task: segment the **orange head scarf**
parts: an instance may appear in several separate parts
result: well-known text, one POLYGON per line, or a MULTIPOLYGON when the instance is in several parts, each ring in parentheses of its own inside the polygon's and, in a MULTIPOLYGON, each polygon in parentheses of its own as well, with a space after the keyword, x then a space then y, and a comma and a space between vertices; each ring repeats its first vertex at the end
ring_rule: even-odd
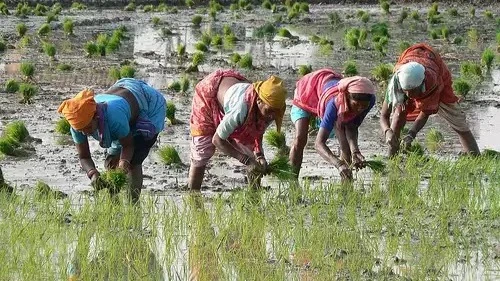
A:
POLYGON ((85 89, 76 95, 74 98, 63 101, 59 107, 58 112, 64 115, 64 116, 75 130, 80 130, 86 127, 92 120, 96 111, 96 103, 94 99, 94 91, 89 89, 85 89))
POLYGON ((270 76, 270 78, 265 81, 260 81, 253 83, 254 88, 258 95, 261 100, 272 108, 279 110, 275 117, 275 120, 277 131, 280 132, 282 124, 284 114, 286 107, 285 101, 287 92, 283 85, 283 81, 278 77, 274 76, 270 76))

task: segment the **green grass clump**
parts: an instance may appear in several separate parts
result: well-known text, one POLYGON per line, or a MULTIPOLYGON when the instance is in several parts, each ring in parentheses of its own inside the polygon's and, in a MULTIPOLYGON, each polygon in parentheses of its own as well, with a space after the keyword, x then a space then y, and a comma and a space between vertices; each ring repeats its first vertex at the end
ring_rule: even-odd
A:
POLYGON ((170 145, 167 145, 162 147, 158 150, 158 154, 160 157, 160 159, 163 164, 168 165, 182 164, 182 162, 178 153, 175 147, 170 145))
POLYGON ((194 0, 185 0, 185 4, 188 8, 192 9, 193 8, 195 4, 194 0))
POLYGON ((397 22, 400 24, 401 24, 407 19, 409 15, 407 9, 403 9, 401 12, 401 13, 398 18, 397 22))
POLYGON ((23 23, 20 23, 16 25, 16 30, 19 37, 23 37, 26 33, 28 30, 27 25, 23 23))
POLYGON ((459 14, 457 9, 455 8, 452 8, 448 9, 448 14, 453 17, 458 17, 459 14))
POLYGON ((5 126, 3 134, 4 136, 9 138, 15 141, 16 142, 23 142, 29 137, 29 133, 23 121, 13 121, 5 126))
POLYGON ((488 149, 484 149, 482 153, 481 152, 481 156, 488 159, 492 159, 496 160, 500 159, 500 152, 496 151, 497 150, 488 149))
POLYGON ((101 186, 94 186, 95 190, 100 190, 106 188, 112 193, 118 193, 127 185, 128 181, 127 176, 122 170, 117 169, 113 169, 105 172, 100 175, 102 182, 100 182, 101 186))
POLYGON ((32 9, 31 8, 28 4, 29 3, 18 3, 15 14, 16 16, 21 18, 25 18, 32 13, 32 9))
POLYGON ((65 135, 71 135, 70 129, 71 127, 69 123, 66 118, 62 118, 57 121, 55 129, 56 132, 65 135))
POLYGON ((45 23, 43 24, 42 24, 40 28, 39 28, 37 33, 39 34, 37 35, 44 36, 50 33, 51 29, 50 25, 46 23, 45 23))
POLYGON ((161 19, 160 18, 155 16, 155 17, 152 18, 151 21, 153 25, 153 26, 157 26, 161 23, 161 19))
POLYGON ((481 67, 480 65, 474 62, 470 61, 466 61, 461 64, 460 69, 460 73, 462 77, 482 80, 483 77, 481 67))
POLYGON ((202 41, 205 45, 209 46, 211 43, 212 39, 212 35, 210 30, 206 31, 205 30, 202 34, 201 39, 200 37, 201 43, 202 41))
POLYGON ((360 30, 357 28, 352 28, 348 30, 347 31, 344 38, 345 38, 345 42, 348 48, 355 50, 359 49, 360 45, 359 40, 360 34, 360 30))
POLYGON ((484 13, 485 17, 488 19, 492 19, 494 18, 493 14, 490 10, 486 10, 484 13))
POLYGON ((14 93, 18 91, 19 87, 20 86, 18 81, 14 79, 10 79, 6 81, 5 86, 5 91, 8 93, 14 93))
POLYGON ((389 27, 387 23, 385 22, 381 22, 383 23, 377 23, 371 26, 370 34, 375 38, 378 37, 386 37, 390 38, 389 29, 389 27))
POLYGON ((76 10, 83 10, 87 9, 87 6, 81 3, 77 2, 73 2, 71 6, 71 9, 76 10))
POLYGON ((398 45, 398 49, 399 53, 402 53, 403 52, 411 46, 411 44, 407 41, 400 41, 398 45))
POLYGON ((35 69, 34 65, 30 62, 22 62, 20 66, 21 73, 27 78, 30 79, 33 77, 35 70, 35 69))
POLYGON ((232 55, 231 53, 230 60, 231 64, 236 65, 238 64, 241 59, 241 55, 238 53, 233 53, 232 55))
POLYGON ((277 149, 281 149, 286 146, 286 140, 285 135, 283 132, 279 132, 279 133, 275 130, 269 130, 265 133, 264 138, 265 140, 268 145, 277 149))
POLYGON ((275 25, 272 23, 271 23, 268 22, 263 25, 257 28, 253 31, 253 36, 257 38, 270 38, 274 37, 277 31, 275 25))
POLYGON ((193 55, 192 61, 192 65, 195 66, 197 66, 201 64, 205 61, 205 56, 203 52, 195 52, 193 55))
POLYGON ((273 159, 269 164, 269 169, 270 175, 275 177, 279 179, 280 180, 285 181, 293 179, 295 176, 293 172, 292 171, 292 167, 290 163, 289 164, 289 159, 287 155, 283 155, 279 154, 281 155, 276 155, 273 159))
POLYGON ((346 62, 344 67, 343 74, 347 77, 351 77, 359 74, 358 70, 357 69, 357 64, 353 61, 350 60, 346 62))
POLYGON ((389 64, 385 64, 383 63, 378 65, 372 70, 371 74, 372 74, 374 79, 379 82, 382 83, 386 82, 391 78, 393 71, 393 66, 389 64))
POLYGON ((468 41, 471 47, 475 47, 476 46, 478 41, 479 41, 479 34, 477 30, 478 29, 472 28, 467 33, 467 35, 468 41))
POLYGON ((129 4, 124 7, 124 11, 134 11, 136 10, 136 6, 134 2, 130 2, 129 4))
POLYGON ((186 46, 183 44, 178 44, 176 50, 177 48, 177 55, 180 57, 184 56, 186 52, 186 46))
POLYGON ((87 42, 86 42, 84 46, 84 49, 87 55, 87 56, 91 57, 96 55, 99 53, 99 49, 97 44, 95 42, 91 41, 87 42))
POLYGON ((143 12, 146 13, 153 12, 154 10, 154 6, 150 4, 148 5, 143 6, 143 12))
POLYGON ((442 27, 441 30, 441 35, 442 39, 449 40, 450 31, 449 31, 448 27, 442 27))
POLYGON ((62 71, 69 71, 73 70, 73 66, 72 66, 68 64, 62 63, 57 66, 57 70, 62 71))
POLYGON ((61 199, 67 197, 67 194, 64 193, 60 191, 54 190, 47 184, 46 183, 38 180, 35 186, 35 199, 40 200, 46 200, 50 198, 61 199))
POLYGON ((464 40, 463 37, 459 36, 458 36, 454 38, 453 43, 453 44, 457 45, 461 45, 462 44, 464 40))
POLYGON ((189 90, 190 84, 190 79, 189 81, 188 77, 184 76, 183 78, 182 76, 179 82, 181 87, 180 91, 182 92, 180 93, 185 93, 189 90))
POLYGON ((51 8, 51 12, 57 15, 61 13, 62 9, 62 5, 58 2, 56 2, 56 4, 55 2, 51 8))
POLYGON ((388 37, 384 36, 373 39, 375 40, 374 41, 374 45, 375 49, 380 55, 384 56, 386 53, 389 40, 388 37))
POLYGON ((195 43, 195 49, 198 51, 203 52, 207 52, 208 50, 207 44, 206 46, 204 42, 199 42, 195 43))
POLYGON ((37 94, 38 90, 38 88, 34 85, 27 83, 21 83, 19 88, 19 92, 22 98, 20 102, 24 104, 32 104, 32 98, 37 94))
POLYGON ((0 140, 0 153, 11 156, 16 156, 16 149, 19 144, 12 139, 11 139, 7 137, 1 137, 0 140))
POLYGON ((406 148, 407 153, 412 154, 410 155, 423 156, 425 153, 425 151, 423 147, 420 143, 415 140, 414 140, 410 146, 406 148))
POLYGON ((312 72, 312 66, 310 65, 300 65, 298 69, 298 72, 300 76, 303 76, 307 74, 312 72))
POLYGON ((50 23, 54 21, 58 21, 58 19, 57 15, 53 14, 54 13, 49 13, 48 15, 47 13, 46 22, 46 23, 50 23))
POLYGON ((279 28, 278 35, 282 37, 291 38, 293 37, 289 30, 285 29, 286 28, 281 28, 280 30, 279 28))
MULTIPOLYGON (((181 88, 180 82, 178 81, 173 81, 173 82, 169 84, 167 88, 170 90, 177 92, 180 92, 181 88)), ((168 112, 168 108, 167 106, 167 110, 168 112)))
POLYGON ((467 80, 461 78, 456 80, 453 83, 453 88, 456 94, 457 94, 465 98, 467 97, 471 89, 471 86, 469 82, 467 82, 467 80))
POLYGON ((200 27, 202 21, 202 17, 199 15, 195 15, 192 19, 192 23, 194 27, 200 27))
POLYGON ((441 32, 440 30, 434 29, 430 31, 430 35, 431 39, 435 39, 434 40, 438 39, 441 32))
POLYGON ((3 41, 4 40, 0 38, 0 52, 4 52, 5 51, 7 46, 6 47, 6 43, 3 41))
POLYGON ((0 15, 10 15, 10 13, 7 6, 4 2, 0 2, 0 15))
POLYGON ((390 4, 386 1, 382 1, 380 4, 381 7, 385 14, 390 14, 390 4))
POLYGON ((56 52, 56 46, 53 44, 48 42, 44 42, 42 46, 43 49, 46 55, 50 57, 52 59, 54 59, 56 52))
POLYGON ((223 36, 223 40, 224 44, 223 44, 226 49, 230 49, 234 48, 234 46, 237 40, 238 40, 234 33, 230 33, 232 34, 225 35, 223 36))
POLYGON ((270 0, 264 0, 262 4, 262 8, 265 9, 271 10, 272 8, 272 2, 271 4, 270 0))
POLYGON ((121 77, 120 73, 120 69, 119 69, 115 67, 111 67, 108 71, 108 75, 109 79, 113 80, 114 81, 119 80, 121 77))
POLYGON ((365 163, 364 164, 375 173, 383 173, 386 169, 386 165, 383 161, 379 160, 367 160, 363 162, 365 163))
POLYGON ((240 60, 239 62, 239 66, 242 68, 251 69, 253 68, 253 59, 251 55, 252 54, 246 53, 248 54, 243 55, 240 60))
POLYGON ((367 23, 368 23, 370 19, 370 15, 368 13, 364 13, 361 17, 361 21, 366 24, 367 23))
POLYGON ((74 34, 74 23, 71 19, 67 18, 66 18, 63 23, 63 30, 67 36, 72 35, 74 34))
POLYGON ((495 53, 492 49, 488 48, 483 51, 481 59, 481 63, 485 66, 486 66, 487 70, 490 71, 493 64, 493 62, 495 58, 495 53))
POLYGON ((129 65, 125 65, 120 68, 120 77, 123 78, 134 78, 136 72, 135 68, 129 65))
POLYGON ((419 21, 420 19, 420 15, 418 11, 413 11, 410 15, 411 18, 415 21, 419 21))
POLYGON ((443 134, 435 128, 431 128, 433 129, 430 129, 426 136, 426 145, 429 151, 434 152, 438 151, 443 145, 445 140, 443 134))
MULTIPOLYGON (((175 124, 176 122, 175 114, 176 112, 176 106, 172 101, 168 101, 166 105, 166 117, 170 122, 171 124, 175 124)), ((180 89, 180 83, 179 85, 179 91, 180 89)))
POLYGON ((217 34, 212 37, 211 44, 212 45, 219 48, 223 45, 223 38, 219 35, 217 34))

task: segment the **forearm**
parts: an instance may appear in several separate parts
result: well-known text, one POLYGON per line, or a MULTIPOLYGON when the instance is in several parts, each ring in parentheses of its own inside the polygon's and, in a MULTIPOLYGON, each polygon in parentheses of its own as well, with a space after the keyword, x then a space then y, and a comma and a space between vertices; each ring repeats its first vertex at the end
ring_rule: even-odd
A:
POLYGON ((216 147, 218 149, 227 155, 238 160, 241 160, 245 155, 245 154, 236 148, 232 141, 222 139, 216 134, 215 134, 213 139, 213 143, 216 147))
POLYGON ((410 128, 409 134, 414 138, 415 138, 417 133, 424 127, 428 119, 429 115, 421 111, 417 118, 413 124, 411 130, 410 128))
POLYGON ((391 126, 390 121, 391 107, 384 101, 383 105, 382 106, 380 120, 380 125, 383 132, 386 132, 391 126))
POLYGON ((350 149, 351 154, 357 152, 359 152, 358 141, 358 137, 359 131, 357 126, 346 126, 346 135, 347 139, 350 149))
POLYGON ((338 157, 334 155, 328 146, 323 142, 315 142, 315 147, 317 151, 324 160, 338 168, 339 167, 344 163, 338 157))
POLYGON ((83 170, 87 173, 91 170, 94 169, 96 169, 94 161, 90 157, 88 158, 80 158, 80 163, 83 170))
POLYGON ((120 160, 125 160, 129 162, 131 161, 134 153, 134 146, 132 145, 128 145, 126 146, 122 146, 120 157, 120 160))

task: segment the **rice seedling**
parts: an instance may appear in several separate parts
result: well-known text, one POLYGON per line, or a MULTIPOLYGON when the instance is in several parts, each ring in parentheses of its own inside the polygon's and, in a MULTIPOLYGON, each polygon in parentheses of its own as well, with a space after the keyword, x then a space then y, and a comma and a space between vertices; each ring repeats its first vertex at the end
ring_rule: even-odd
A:
POLYGON ((271 175, 279 179, 280 180, 285 181, 293 179, 295 176, 293 172, 292 171, 292 167, 290 163, 287 155, 276 155, 271 161, 268 166, 269 167, 268 169, 271 175))
POLYGON ((266 9, 271 10, 272 8, 272 2, 271 4, 270 0, 265 0, 261 3, 263 4, 261 5, 263 9, 266 9))
POLYGON ((500 152, 496 151, 497 150, 488 149, 484 149, 482 153, 481 154, 482 157, 489 159, 497 160, 500 159, 500 152))
POLYGON ((375 38, 378 37, 385 37, 390 38, 389 29, 389 27, 387 23, 385 22, 381 22, 383 23, 377 23, 371 26, 370 34, 375 38))
POLYGON ((439 13, 439 6, 437 2, 434 2, 431 6, 429 10, 429 13, 432 13, 434 15, 438 15, 439 13))
POLYGON ((378 41, 374 41, 374 45, 375 49, 381 56, 385 56, 387 49, 388 42, 388 38, 384 36, 380 37, 379 37, 378 41))
POLYGON ((473 18, 475 17, 476 13, 476 9, 473 7, 471 7, 469 11, 469 15, 473 18))
POLYGON ((453 43, 453 44, 460 45, 462 44, 464 40, 463 37, 459 36, 458 36, 454 38, 453 43))
POLYGON ((481 67, 480 65, 471 61, 465 61, 467 62, 463 62, 460 66, 460 72, 461 76, 470 79, 478 79, 482 80, 483 77, 481 67))
POLYGON ((230 55, 230 61, 233 66, 239 65, 238 64, 241 59, 241 55, 238 53, 234 53, 230 55))
POLYGON ((487 19, 492 19, 494 18, 493 13, 489 10, 485 10, 484 14, 487 19))
POLYGON ((91 57, 97 55, 99 51, 98 47, 96 43, 92 41, 88 41, 90 42, 86 42, 84 46, 84 49, 87 55, 87 56, 91 57))
POLYGON ((74 10, 83 10, 87 9, 87 6, 81 3, 77 2, 73 2, 71 6, 71 9, 74 10))
POLYGON ((195 49, 198 51, 203 52, 207 52, 208 50, 207 44, 206 46, 205 43, 201 42, 197 42, 196 44, 195 42, 195 49))
POLYGON ((195 4, 194 0, 185 0, 185 4, 188 8, 192 9, 193 8, 195 4))
POLYGON ((182 76, 179 82, 181 87, 180 91, 182 92, 180 93, 185 93, 189 90, 190 86, 190 79, 189 81, 188 77, 184 76, 183 78, 182 76))
POLYGON ((434 152, 438 151, 444 144, 445 139, 444 138, 443 134, 435 128, 431 128, 433 129, 430 129, 426 136, 426 145, 429 151, 434 152))
POLYGON ((67 135, 71 135, 70 129, 71 127, 69 123, 66 118, 60 118, 57 122, 55 127, 55 131, 60 134, 67 135))
POLYGON ((277 32, 275 25, 272 23, 271 23, 268 22, 263 25, 257 28, 253 31, 253 36, 257 38, 270 38, 274 37, 277 32))
POLYGON ((51 32, 51 28, 49 24, 45 23, 43 24, 42 24, 40 28, 39 28, 37 33, 38 33, 39 36, 44 36, 50 33, 51 32))
MULTIPOLYGON (((175 117, 176 110, 176 106, 172 101, 168 101, 166 105, 166 117, 169 122, 173 125, 177 123, 177 121, 175 117)), ((179 90, 180 88, 180 83, 179 85, 179 90)))
POLYGON ((459 15, 458 10, 455 8, 452 8, 448 9, 448 14, 453 17, 458 17, 459 15))
POLYGON ((152 18, 151 21, 154 27, 155 25, 155 27, 161 24, 161 20, 160 18, 155 16, 155 17, 152 18))
POLYGON ((166 27, 162 27, 164 28, 161 28, 161 36, 165 38, 174 34, 172 30, 166 27))
POLYGON ((386 1, 382 1, 380 4, 381 7, 385 14, 390 14, 390 4, 386 1))
POLYGON ((115 67, 111 67, 108 71, 108 78, 113 81, 119 80, 121 78, 120 74, 120 70, 119 69, 115 67))
POLYGON ((223 35, 228 35, 233 34, 233 32, 230 26, 226 24, 224 24, 223 27, 222 32, 223 30, 223 35))
POLYGON ((441 35, 443 39, 448 41, 449 39, 450 32, 448 28, 449 27, 444 26, 446 27, 442 27, 441 30, 441 35))
POLYGON ((405 9, 404 8, 401 12, 397 21, 400 25, 401 24, 407 19, 409 15, 407 10, 405 9))
POLYGON ((387 81, 391 78, 393 71, 393 66, 389 64, 379 64, 373 69, 371 73, 374 79, 380 83, 387 83, 387 81))
POLYGON ((20 38, 24 36, 28 30, 27 26, 23 23, 20 23, 16 25, 16 29, 17 33, 20 38))
POLYGON ((237 3, 234 3, 230 4, 230 8, 229 6, 230 11, 234 11, 232 12, 239 10, 239 5, 237 3))
POLYGON ((309 8, 309 4, 306 2, 302 2, 301 4, 300 2, 300 7, 299 11, 303 13, 309 13, 310 9, 309 8))
POLYGON ((19 88, 19 92, 22 98, 20 102, 24 104, 31 104, 33 103, 32 98, 37 94, 38 90, 38 88, 34 85, 27 83, 21 83, 19 88))
POLYGON ((7 6, 4 2, 0 2, 0 15, 10 15, 10 13, 7 6))
POLYGON ((211 41, 211 45, 216 46, 218 48, 222 47, 223 43, 223 38, 219 35, 218 34, 213 36, 211 41))
POLYGON ((151 5, 147 5, 143 6, 143 12, 145 13, 149 13, 154 11, 154 6, 150 4, 151 5))
POLYGON ((473 48, 477 47, 477 44, 479 40, 479 34, 477 30, 478 29, 472 28, 467 33, 468 42, 470 47, 473 48))
POLYGON ((177 54, 179 57, 183 57, 185 55, 186 51, 186 47, 185 45, 181 43, 182 44, 178 44, 176 50, 177 48, 177 54))
POLYGON ((300 76, 303 76, 307 74, 312 72, 312 66, 310 65, 300 65, 298 69, 298 72, 300 76))
POLYGON ((18 91, 19 87, 19 82, 17 80, 13 79, 10 79, 6 81, 5 86, 5 91, 8 93, 14 93, 18 91))
POLYGON ((425 153, 425 151, 421 144, 418 141, 414 140, 410 146, 406 148, 406 152, 407 152, 412 155, 421 156, 423 156, 425 153))
POLYGON ((355 76, 359 74, 359 73, 357 69, 357 65, 355 61, 350 60, 345 63, 343 72, 344 76, 349 77, 355 76))
POLYGON ((430 38, 434 40, 438 39, 441 32, 441 30, 434 29, 430 31, 430 38))
POLYGON ((47 184, 46 183, 38 180, 35 186, 35 199, 38 200, 47 200, 48 198, 61 199, 62 199, 68 196, 64 193, 60 191, 54 190, 47 184))
POLYGON ((202 64, 205 60, 205 56, 203 52, 195 52, 193 55, 192 61, 192 65, 197 66, 202 64))
POLYGON ((136 72, 135 68, 129 65, 125 65, 120 68, 120 77, 123 78, 134 78, 136 72))
POLYGON ((62 9, 62 5, 58 2, 56 2, 56 4, 55 2, 51 8, 51 12, 57 15, 61 13, 62 9))
POLYGON ((15 141, 7 137, 1 137, 0 140, 0 153, 4 154, 2 155, 16 156, 16 147, 19 145, 15 141))
POLYGON ((407 41, 401 41, 400 43, 399 41, 398 47, 399 53, 402 53, 403 52, 411 46, 411 44, 407 41))
POLYGON ((237 40, 238 40, 236 36, 232 33, 228 35, 224 35, 223 40, 224 44, 224 48, 229 49, 235 48, 234 47, 234 46, 237 40))
POLYGON ((118 169, 111 169, 101 174, 100 177, 101 181, 94 185, 94 189, 98 191, 104 189, 108 189, 112 194, 116 194, 120 192, 128 184, 127 176, 124 172, 118 169))
POLYGON ((367 13, 366 13, 361 17, 361 21, 366 24, 367 23, 368 23, 370 19, 370 15, 367 13))
POLYGON ((418 11, 413 11, 410 15, 411 18, 415 21, 420 21, 420 15, 418 11))
POLYGON ((483 51, 481 59, 481 63, 487 68, 487 71, 490 71, 493 64, 495 58, 495 54, 493 50, 489 48, 488 48, 483 51))
POLYGON ((28 15, 32 13, 32 10, 30 6, 26 3, 18 3, 18 4, 16 8, 15 16, 22 18, 26 18, 28 15))
POLYGON ((215 21, 217 20, 216 15, 217 15, 217 11, 213 9, 210 9, 209 14, 210 18, 214 21, 215 21))
POLYGON ((385 172, 386 168, 386 164, 383 161, 379 160, 367 160, 365 161, 364 162, 365 166, 370 169, 375 173, 381 173, 385 172))
POLYGON ((177 165, 182 164, 182 162, 178 153, 175 147, 170 145, 167 145, 162 147, 158 150, 158 154, 162 163, 166 165, 177 165))
POLYGON ((289 10, 288 15, 287 13, 287 18, 290 22, 291 21, 294 19, 298 18, 300 16, 300 12, 299 12, 295 10, 289 10))
POLYGON ((13 121, 5 126, 3 134, 4 136, 9 138, 13 140, 18 143, 26 141, 29 136, 29 133, 23 121, 13 121))
POLYGON ((343 21, 341 17, 337 12, 332 12, 334 13, 329 13, 328 16, 330 24, 334 27, 341 27, 343 25, 343 21))
POLYGON ((46 24, 47 22, 48 24, 54 21, 58 21, 58 19, 57 15, 53 14, 54 13, 51 13, 47 14, 46 20, 46 24))
POLYGON ((293 37, 289 30, 286 29, 286 28, 282 28, 278 30, 278 36, 284 37, 287 38, 291 38, 293 37))
POLYGON ((131 2, 124 7, 124 11, 134 11, 136 10, 136 6, 134 2, 133 1, 131 2))
POLYGON ((198 28, 199 27, 200 27, 202 21, 202 17, 200 15, 196 15, 192 18, 192 22, 193 26, 198 28))
POLYGON ((352 28, 348 30, 345 35, 345 40, 347 47, 353 50, 355 50, 359 49, 360 46, 359 43, 360 30, 357 28, 352 28))
POLYGON ((285 147, 286 147, 286 140, 285 135, 283 132, 279 132, 279 133, 275 130, 269 130, 265 133, 264 138, 265 140, 268 145, 277 149, 281 149, 285 147))
POLYGON ((467 97, 471 89, 471 87, 470 83, 468 83, 466 79, 461 78, 456 80, 453 83, 453 88, 456 94, 465 98, 467 97))
POLYGON ((356 17, 359 18, 360 18, 364 15, 368 13, 364 10, 358 10, 356 13, 356 17))
POLYGON ((251 69, 253 69, 253 59, 251 54, 250 53, 246 53, 246 54, 242 56, 239 62, 239 66, 242 68, 251 69))
POLYGON ((53 61, 56 53, 56 48, 54 44, 48 42, 44 42, 42 46, 43 49, 46 55, 50 57, 53 61))
POLYGON ((110 54, 115 52, 119 49, 121 45, 121 41, 119 37, 113 35, 106 44, 105 53, 110 54))
POLYGON ((71 19, 67 18, 65 18, 63 24, 63 30, 66 35, 70 36, 74 34, 74 23, 71 19))
POLYGON ((317 35, 312 35, 309 39, 311 43, 315 44, 319 44, 321 40, 321 39, 322 38, 317 35))
POLYGON ((22 62, 20 68, 21 72, 24 76, 25 78, 30 79, 33 77, 35 70, 35 69, 34 65, 30 62, 22 62))
MULTIPOLYGON (((178 81, 173 81, 173 82, 169 84, 167 88, 170 90, 177 92, 180 92, 181 88, 180 82, 178 81)), ((168 108, 167 109, 168 111, 168 108)))

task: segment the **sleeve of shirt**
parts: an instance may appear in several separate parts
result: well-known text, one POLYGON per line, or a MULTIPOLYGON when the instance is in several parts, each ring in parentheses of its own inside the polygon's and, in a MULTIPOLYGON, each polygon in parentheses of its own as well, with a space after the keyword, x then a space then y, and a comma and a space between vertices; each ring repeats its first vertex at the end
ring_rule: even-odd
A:
POLYGON ((75 130, 71 127, 70 130, 74 143, 79 144, 83 143, 87 141, 89 141, 88 140, 87 136, 82 133, 75 130))
POLYGON ((368 108, 366 109, 362 112, 354 119, 350 122, 353 124, 359 127, 367 115, 368 113, 375 104, 376 99, 375 95, 372 95, 368 108))
POLYGON ((334 98, 333 98, 327 103, 325 112, 320 124, 320 127, 325 129, 329 132, 330 132, 334 129, 335 123, 337 119, 337 109, 334 103, 334 98))
POLYGON ((228 113, 226 113, 217 128, 216 131, 220 138, 225 140, 240 126, 245 122, 248 112, 248 107, 242 99, 240 103, 239 101, 228 113))

